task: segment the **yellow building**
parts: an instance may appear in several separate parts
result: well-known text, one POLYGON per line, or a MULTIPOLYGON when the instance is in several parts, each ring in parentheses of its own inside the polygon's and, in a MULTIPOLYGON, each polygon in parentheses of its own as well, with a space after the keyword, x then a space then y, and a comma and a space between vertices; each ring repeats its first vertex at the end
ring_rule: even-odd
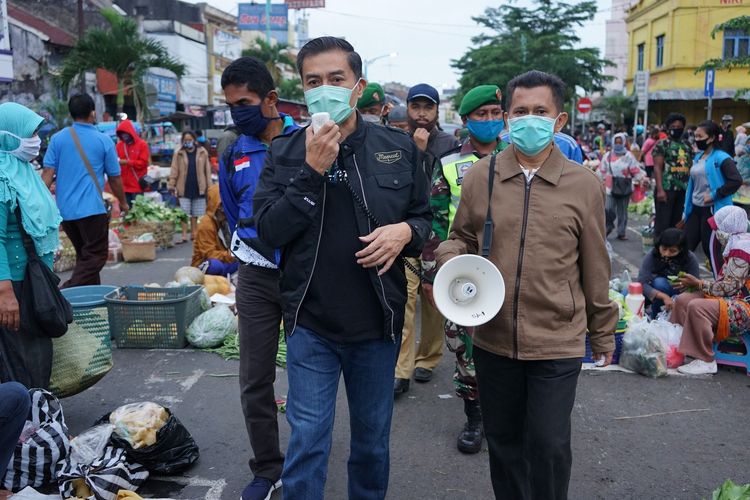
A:
MULTIPOLYGON (((715 26, 736 17, 750 14, 750 0, 637 0, 631 3, 626 20, 629 37, 629 58, 626 85, 630 94, 634 88, 634 74, 638 71, 649 71, 649 121, 662 122, 670 112, 676 111, 685 114, 689 123, 695 124, 706 119, 708 102, 704 94, 705 73, 694 73, 705 61, 715 58, 748 56, 750 52, 750 33, 736 32, 717 32, 715 40, 709 35, 715 26)), ((730 72, 724 70, 716 72, 712 119, 718 122, 724 114, 733 115, 735 125, 750 121, 750 105, 747 100, 733 101, 736 89, 750 87, 750 76, 746 68, 730 72)))

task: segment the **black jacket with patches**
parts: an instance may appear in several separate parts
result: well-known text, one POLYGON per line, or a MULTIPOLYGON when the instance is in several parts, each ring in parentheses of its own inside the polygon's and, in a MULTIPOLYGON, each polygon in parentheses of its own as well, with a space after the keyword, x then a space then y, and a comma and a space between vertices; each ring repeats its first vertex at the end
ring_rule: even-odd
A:
MULTIPOLYGON (((315 268, 323 225, 327 178, 319 174, 305 162, 305 128, 290 136, 276 138, 272 144, 254 198, 255 221, 260 238, 270 246, 282 249, 282 277, 281 286, 285 327, 288 334, 293 334, 299 312, 315 268)), ((417 257, 429 235, 431 223, 428 182, 419 162, 416 146, 405 132, 365 122, 358 115, 357 130, 342 143, 336 167, 344 171, 352 188, 382 226, 406 221, 412 229, 412 241, 404 248, 403 255, 417 257)), ((407 296, 404 264, 397 260, 389 271, 380 277, 374 267, 369 274, 384 313, 384 337, 394 339, 402 330, 407 296)), ((355 201, 354 207, 359 236, 370 234, 376 226, 355 201)))

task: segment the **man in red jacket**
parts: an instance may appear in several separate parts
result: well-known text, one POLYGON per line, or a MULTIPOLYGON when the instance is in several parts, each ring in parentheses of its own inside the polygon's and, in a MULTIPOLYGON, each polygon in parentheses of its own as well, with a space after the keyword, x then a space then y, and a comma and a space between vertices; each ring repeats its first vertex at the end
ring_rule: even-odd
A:
POLYGON ((137 180, 146 175, 148 166, 150 163, 150 151, 147 142, 140 138, 130 120, 124 120, 117 126, 116 133, 120 141, 115 145, 121 168, 121 174, 125 193, 128 204, 132 206, 135 197, 144 191, 137 180))

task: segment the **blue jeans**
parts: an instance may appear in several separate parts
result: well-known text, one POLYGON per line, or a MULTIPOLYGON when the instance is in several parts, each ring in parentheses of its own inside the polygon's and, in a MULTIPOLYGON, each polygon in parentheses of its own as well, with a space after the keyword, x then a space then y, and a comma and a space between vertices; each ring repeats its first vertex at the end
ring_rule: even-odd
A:
POLYGON ((16 382, 0 383, 0 479, 4 476, 11 457, 13 453, 19 437, 22 431, 30 409, 31 403, 29 394, 26 388, 22 385, 16 382))
POLYGON ((282 476, 284 498, 292 500, 323 500, 332 435, 339 379, 343 372, 349 408, 351 436, 348 466, 348 491, 350 499, 385 499, 389 476, 389 439, 393 405, 393 375, 401 341, 377 340, 346 344, 332 342, 303 327, 297 326, 293 334, 287 338, 287 369, 289 386, 286 417, 292 430, 282 476))
MULTIPOLYGON (((661 277, 656 277, 651 286, 657 290, 666 294, 672 297, 678 293, 672 286, 667 278, 661 277)), ((663 301, 659 299, 655 299, 652 303, 652 307, 651 312, 652 319, 656 317, 661 311, 664 305, 663 301)))

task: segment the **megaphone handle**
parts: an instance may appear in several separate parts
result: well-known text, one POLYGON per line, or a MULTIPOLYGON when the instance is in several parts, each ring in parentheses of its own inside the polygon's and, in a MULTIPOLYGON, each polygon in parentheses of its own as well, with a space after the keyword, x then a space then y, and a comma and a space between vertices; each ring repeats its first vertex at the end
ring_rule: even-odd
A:
POLYGON ((482 251, 482 256, 488 259, 492 242, 494 230, 494 223, 492 217, 492 197, 493 193, 495 169, 496 157, 496 153, 492 153, 489 167, 488 190, 488 206, 487 213, 484 225, 482 251))

